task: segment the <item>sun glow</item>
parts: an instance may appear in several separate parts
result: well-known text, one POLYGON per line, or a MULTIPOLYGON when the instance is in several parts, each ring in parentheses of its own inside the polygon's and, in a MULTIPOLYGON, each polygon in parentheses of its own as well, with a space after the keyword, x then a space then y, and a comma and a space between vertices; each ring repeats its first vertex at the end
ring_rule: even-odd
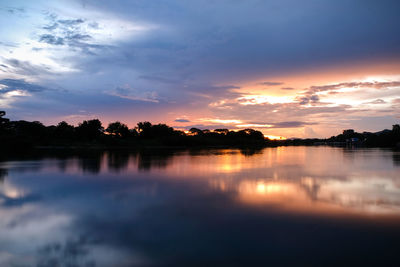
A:
POLYGON ((269 139, 272 140, 285 140, 288 139, 282 136, 268 135, 264 134, 264 137, 269 139))

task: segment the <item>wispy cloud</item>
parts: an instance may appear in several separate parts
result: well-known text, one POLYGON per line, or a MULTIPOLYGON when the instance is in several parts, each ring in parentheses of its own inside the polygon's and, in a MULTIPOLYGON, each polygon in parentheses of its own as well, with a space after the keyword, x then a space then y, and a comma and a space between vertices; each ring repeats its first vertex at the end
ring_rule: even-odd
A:
POLYGON ((114 90, 106 92, 106 94, 118 97, 135 101, 142 101, 146 102, 159 103, 159 100, 158 95, 156 92, 142 91, 132 88, 128 85, 123 85, 125 86, 115 88, 114 90))
POLYGON ((278 82, 264 81, 266 82, 261 82, 260 85, 271 86, 275 86, 285 84, 282 82, 278 82))

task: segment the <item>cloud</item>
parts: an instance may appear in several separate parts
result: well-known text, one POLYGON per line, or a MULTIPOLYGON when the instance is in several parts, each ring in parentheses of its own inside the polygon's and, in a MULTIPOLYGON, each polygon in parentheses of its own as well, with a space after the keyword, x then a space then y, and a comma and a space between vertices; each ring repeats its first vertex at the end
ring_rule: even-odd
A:
POLYGON ((270 129, 297 128, 306 126, 311 125, 316 125, 320 124, 316 122, 292 121, 270 122, 262 122, 244 121, 235 123, 231 122, 222 124, 220 123, 198 124, 189 125, 183 126, 175 126, 173 127, 188 129, 192 128, 209 129, 214 130, 212 129, 226 128, 235 130, 236 129, 251 128, 258 129, 256 128, 265 129, 270 129))
POLYGON ((2 85, 2 88, 0 90, 0 94, 2 94, 17 90, 22 90, 31 93, 41 92, 48 89, 48 88, 38 85, 27 82, 25 80, 21 79, 4 79, 0 80, 0 85, 2 85))
POLYGON ((36 93, 42 92, 48 90, 48 88, 38 85, 27 82, 25 80, 11 79, 2 79, 0 82, 0 106, 7 109, 11 108, 11 104, 15 104, 16 100, 22 100, 22 97, 26 98, 36 93))
MULTIPOLYGON (((192 122, 204 111, 215 117, 248 121, 314 121, 319 119, 322 124, 334 117, 347 117, 361 109, 351 101, 341 105, 333 101, 328 104, 323 102, 325 98, 342 96, 344 86, 353 86, 361 91, 368 86, 376 88, 382 93, 387 87, 392 91, 399 83, 336 83, 321 85, 311 83, 303 92, 286 97, 272 99, 274 103, 253 103, 247 106, 238 103, 237 98, 243 97, 236 85, 264 81, 263 86, 295 92, 299 88, 286 87, 281 78, 309 71, 314 67, 329 68, 338 62, 351 65, 358 60, 371 64, 372 70, 376 59, 383 60, 389 58, 395 61, 400 52, 400 35, 397 23, 399 3, 394 1, 383 5, 377 2, 363 5, 351 0, 343 10, 341 1, 332 1, 323 5, 312 3, 306 5, 291 1, 293 8, 287 10, 287 3, 278 1, 253 1, 243 3, 226 1, 211 1, 201 2, 172 0, 167 3, 100 1, 85 1, 84 7, 66 2, 27 2, 22 5, 30 16, 25 18, 3 12, 0 21, 5 25, 15 25, 15 27, 5 27, 2 42, 0 46, 1 78, 19 78, 29 81, 35 80, 40 84, 54 83, 67 88, 73 95, 45 93, 47 98, 40 99, 33 97, 15 109, 16 114, 36 114, 39 120, 51 116, 40 110, 59 110, 73 106, 76 110, 60 115, 73 114, 84 107, 91 111, 106 117, 111 112, 104 109, 105 103, 113 107, 113 116, 125 116, 127 110, 132 111, 132 121, 152 113, 172 121, 180 114, 187 114, 192 122), (131 84, 135 87, 118 91, 121 84, 131 84), (265 10, 276 10, 265 17, 265 10), (370 11, 380 9, 371 16, 370 11), (172 105, 161 99, 168 99, 172 105)), ((357 96, 360 103, 381 99, 388 101, 394 96, 360 92, 357 96)), ((368 115, 375 106, 370 105, 368 115)))
POLYGON ((42 27, 43 29, 51 31, 55 30, 58 26, 60 24, 56 23, 53 23, 42 27))
POLYGON ((149 75, 140 75, 138 78, 150 81, 154 81, 156 82, 170 84, 174 84, 179 83, 179 80, 176 80, 168 78, 161 77, 149 75))
POLYGON ((158 95, 156 92, 144 91, 140 91, 132 88, 127 85, 126 85, 122 87, 118 87, 111 91, 106 93, 110 95, 122 98, 136 101, 140 101, 158 103, 159 103, 160 98, 159 100, 158 95))
POLYGON ((377 99, 372 101, 366 102, 364 103, 366 104, 383 104, 388 103, 382 99, 377 99))
POLYGON ((307 125, 316 125, 319 123, 315 122, 311 122, 293 121, 287 121, 283 122, 271 123, 272 126, 273 124, 272 128, 290 128, 303 127, 307 125))
POLYGON ((298 97, 297 100, 298 100, 300 105, 313 104, 318 103, 319 101, 319 96, 317 95, 309 95, 311 96, 306 96, 298 97))
POLYGON ((312 86, 308 89, 308 93, 324 92, 327 91, 336 90, 344 88, 366 88, 381 89, 385 89, 393 87, 400 87, 400 81, 392 81, 388 82, 348 82, 318 86, 312 86))
POLYGON ((22 75, 23 76, 40 76, 47 75, 52 73, 52 71, 49 66, 32 64, 32 63, 28 61, 24 61, 12 58, 10 59, 3 59, 4 64, 0 65, 2 66, 2 71, 5 73, 22 75))
POLYGON ((97 22, 90 22, 80 18, 76 19, 57 19, 58 15, 51 13, 45 16, 49 23, 41 28, 45 33, 38 35, 38 42, 45 43, 50 45, 59 46, 66 46, 73 50, 79 49, 81 53, 82 52, 89 55, 94 55, 101 50, 106 49, 111 47, 110 45, 97 43, 96 41, 90 33, 92 31, 89 29, 96 29, 92 26, 96 24, 98 28, 99 27, 97 22))
POLYGON ((294 128, 303 127, 307 125, 316 125, 319 123, 315 122, 314 122, 294 121, 284 121, 280 122, 244 122, 243 125, 249 125, 250 128, 294 128))
POLYGON ((83 19, 68 19, 70 20, 66 19, 68 20, 57 20, 58 23, 64 25, 69 26, 67 27, 75 26, 79 24, 81 24, 85 22, 83 19))
POLYGON ((263 82, 259 83, 262 85, 269 86, 275 86, 285 84, 282 82, 277 82, 265 81, 267 82, 263 82))
POLYGON ((196 128, 204 130, 206 129, 210 130, 219 129, 224 129, 226 128, 233 129, 237 127, 235 125, 227 124, 191 124, 193 125, 179 126, 171 126, 174 128, 183 129, 188 130, 192 128, 196 128))
POLYGON ((182 122, 183 123, 190 122, 190 120, 184 119, 176 119, 173 121, 178 122, 182 122))
POLYGON ((50 34, 43 34, 45 35, 41 35, 39 39, 39 42, 42 42, 53 45, 64 45, 64 39, 60 37, 55 36, 50 34))

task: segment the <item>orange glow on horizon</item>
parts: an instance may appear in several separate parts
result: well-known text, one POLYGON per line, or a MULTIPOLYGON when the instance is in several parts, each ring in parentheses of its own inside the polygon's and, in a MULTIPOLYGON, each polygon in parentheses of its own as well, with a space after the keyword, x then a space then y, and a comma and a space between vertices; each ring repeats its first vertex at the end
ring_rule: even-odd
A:
POLYGON ((264 134, 264 137, 269 139, 272 140, 285 140, 288 139, 282 136, 268 135, 264 134))

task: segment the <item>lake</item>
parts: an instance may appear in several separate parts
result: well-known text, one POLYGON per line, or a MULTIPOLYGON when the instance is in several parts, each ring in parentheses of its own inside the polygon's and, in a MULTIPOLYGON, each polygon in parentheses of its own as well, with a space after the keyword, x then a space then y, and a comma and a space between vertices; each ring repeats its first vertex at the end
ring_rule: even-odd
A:
POLYGON ((0 163, 0 266, 307 266, 398 266, 400 243, 400 151, 378 149, 346 149, 346 148, 320 147, 285 147, 241 150, 237 149, 116 151, 50 152, 3 159, 0 163))

